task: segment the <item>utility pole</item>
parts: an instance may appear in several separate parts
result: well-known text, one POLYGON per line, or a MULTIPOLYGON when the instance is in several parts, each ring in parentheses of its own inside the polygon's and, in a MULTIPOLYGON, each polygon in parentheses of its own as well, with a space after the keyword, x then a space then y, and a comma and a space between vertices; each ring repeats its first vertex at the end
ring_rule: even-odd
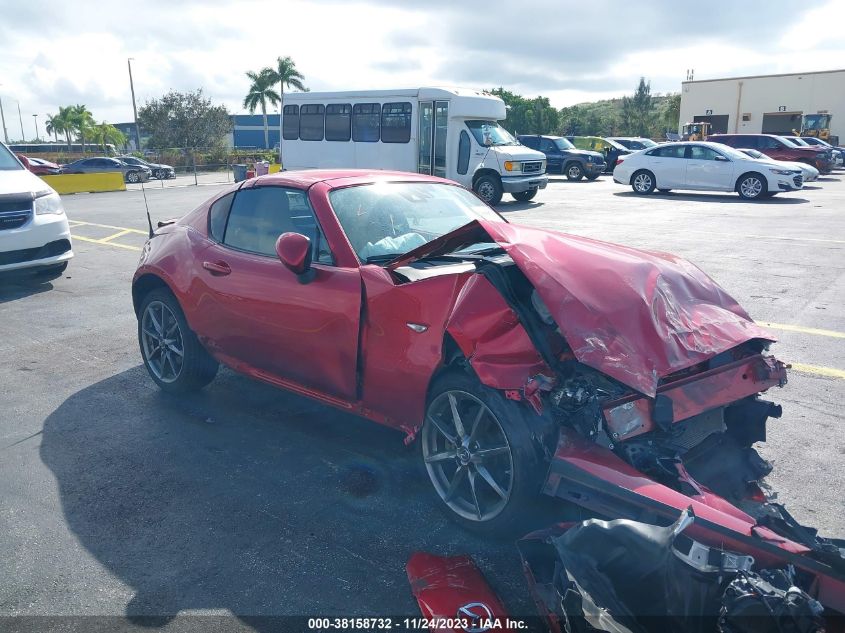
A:
POLYGON ((39 140, 38 124, 37 121, 38 114, 34 114, 31 116, 33 116, 35 124, 35 141, 39 140))
POLYGON ((2 99, 0 96, 0 119, 2 119, 2 123, 4 138, 5 143, 8 144, 9 142, 8 134, 6 126, 5 118, 2 103, 2 99))
POLYGON ((26 141, 25 136, 24 127, 23 125, 19 100, 17 103, 17 107, 19 115, 19 119, 21 131, 21 142, 25 142, 26 141))
POLYGON ((133 58, 128 58, 127 60, 132 100, 135 130, 136 134, 136 139, 137 145, 136 150, 141 152, 141 144, 140 133, 138 123, 137 111, 134 88, 134 84, 132 75, 131 62, 133 58))

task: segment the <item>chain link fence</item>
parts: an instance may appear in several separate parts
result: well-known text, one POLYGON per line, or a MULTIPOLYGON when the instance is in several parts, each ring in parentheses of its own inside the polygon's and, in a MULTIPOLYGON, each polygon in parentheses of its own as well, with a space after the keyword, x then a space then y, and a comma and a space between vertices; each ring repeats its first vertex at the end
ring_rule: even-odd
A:
POLYGON ((235 166, 240 165, 248 172, 266 173, 270 165, 278 162, 278 150, 258 148, 165 148, 154 150, 149 149, 129 154, 152 164, 153 177, 145 186, 157 186, 161 187, 227 183, 235 180, 235 166), (154 168, 156 164, 172 168, 174 176, 167 178, 155 177, 163 175, 154 168))

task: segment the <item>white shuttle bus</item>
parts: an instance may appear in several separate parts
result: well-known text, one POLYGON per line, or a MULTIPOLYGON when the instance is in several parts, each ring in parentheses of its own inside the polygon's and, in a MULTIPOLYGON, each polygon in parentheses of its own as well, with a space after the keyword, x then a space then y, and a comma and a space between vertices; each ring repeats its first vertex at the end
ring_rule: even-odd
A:
POLYGON ((469 89, 420 88, 410 89, 354 92, 313 92, 286 94, 282 120, 282 155, 285 169, 363 168, 396 170, 423 173, 450 179, 472 189, 489 204, 497 204, 505 191, 520 201, 531 200, 547 183, 545 155, 522 145, 497 122, 506 118, 505 104, 500 98, 469 89))

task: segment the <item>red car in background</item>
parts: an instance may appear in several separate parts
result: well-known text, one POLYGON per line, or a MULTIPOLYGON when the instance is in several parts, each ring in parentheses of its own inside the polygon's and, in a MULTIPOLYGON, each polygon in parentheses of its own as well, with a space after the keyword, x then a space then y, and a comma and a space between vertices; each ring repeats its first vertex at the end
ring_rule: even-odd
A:
POLYGON ((243 374, 398 429, 419 445, 421 475, 429 478, 436 502, 457 522, 483 532, 517 531, 542 491, 606 516, 673 520, 689 506, 697 515, 693 537, 750 552, 761 561, 786 560, 819 581, 811 590, 845 612, 845 558, 838 547, 801 526, 758 484, 773 468, 751 446, 764 439, 767 418, 781 416, 780 407, 759 397, 761 392, 786 384, 786 367, 766 352, 773 339, 719 285, 694 265, 678 257, 510 223, 468 191, 449 181, 417 174, 342 170, 280 173, 240 182, 175 222, 162 223, 146 243, 131 286, 141 355, 150 376, 163 390, 180 393, 211 383, 221 363, 243 374))
POLYGON ((18 158, 28 170, 37 175, 53 175, 61 173, 61 168, 58 164, 38 158, 28 157, 22 154, 15 154, 18 158))
POLYGON ((711 134, 707 136, 708 141, 725 144, 738 149, 754 149, 776 160, 800 162, 814 166, 821 174, 827 174, 832 171, 834 164, 832 152, 820 147, 812 147, 800 146, 781 136, 769 134, 711 134))

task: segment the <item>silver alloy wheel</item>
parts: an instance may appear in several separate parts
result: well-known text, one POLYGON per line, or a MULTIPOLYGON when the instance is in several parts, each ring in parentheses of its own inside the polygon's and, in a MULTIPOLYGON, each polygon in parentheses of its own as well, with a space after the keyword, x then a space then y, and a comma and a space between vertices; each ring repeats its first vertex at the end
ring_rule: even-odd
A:
POLYGON ((510 499, 514 484, 513 463, 509 442, 498 420, 486 404, 472 394, 458 390, 451 390, 438 395, 428 408, 426 423, 423 428, 421 440, 425 466, 434 487, 443 502, 455 513, 468 520, 481 522, 493 519, 504 509, 510 499))
POLYGON ((139 177, 138 172, 132 171, 131 171, 127 173, 127 178, 128 182, 133 183, 137 183, 139 179, 139 177))
POLYGON ((495 189, 492 183, 485 181, 478 186, 477 192, 480 197, 484 201, 489 203, 495 196, 495 189))
POLYGON ((762 193, 763 185, 760 179, 756 177, 751 176, 744 179, 740 185, 740 190, 743 196, 750 198, 756 198, 762 193))
POLYGON ((171 383, 178 379, 183 367, 184 359, 184 342, 178 321, 173 313, 167 305, 160 301, 151 301, 147 306, 142 316, 141 327, 141 342, 143 354, 148 366, 157 379, 165 383, 171 383))
POLYGON ((640 173, 635 177, 634 182, 634 188, 639 192, 644 193, 649 191, 652 186, 652 182, 651 178, 648 174, 644 173, 640 173))
POLYGON ((577 165, 573 165, 569 167, 567 174, 569 178, 578 178, 582 176, 581 168, 577 165))

